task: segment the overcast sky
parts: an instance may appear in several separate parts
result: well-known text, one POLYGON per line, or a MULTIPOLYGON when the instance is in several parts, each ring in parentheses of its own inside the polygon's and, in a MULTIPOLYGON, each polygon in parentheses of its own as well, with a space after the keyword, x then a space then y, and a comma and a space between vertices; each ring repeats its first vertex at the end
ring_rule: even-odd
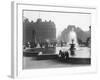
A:
POLYGON ((89 30, 89 26, 91 25, 91 14, 86 14, 72 13, 65 13, 51 12, 46 12, 32 11, 24 11, 24 15, 22 15, 30 20, 28 21, 34 20, 32 21, 36 22, 37 18, 41 18, 43 22, 44 21, 46 20, 49 21, 50 20, 54 22, 56 26, 57 34, 56 33, 57 36, 60 35, 60 34, 64 29, 68 27, 68 25, 75 25, 76 27, 80 27, 81 29, 85 31, 89 30))

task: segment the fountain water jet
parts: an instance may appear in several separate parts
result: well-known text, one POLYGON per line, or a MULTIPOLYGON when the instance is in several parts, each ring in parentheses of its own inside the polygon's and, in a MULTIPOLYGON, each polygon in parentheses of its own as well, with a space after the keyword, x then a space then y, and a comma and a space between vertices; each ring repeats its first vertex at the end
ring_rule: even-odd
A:
POLYGON ((68 41, 67 45, 69 46, 70 44, 74 44, 76 49, 78 48, 77 36, 75 30, 74 32, 74 28, 71 28, 73 29, 69 32, 68 37, 68 41))

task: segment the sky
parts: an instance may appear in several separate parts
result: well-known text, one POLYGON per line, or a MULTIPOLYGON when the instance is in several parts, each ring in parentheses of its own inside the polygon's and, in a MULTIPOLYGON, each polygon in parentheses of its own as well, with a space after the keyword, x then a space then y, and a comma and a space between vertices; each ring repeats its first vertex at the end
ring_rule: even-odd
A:
POLYGON ((90 24, 91 26, 91 14, 87 14, 81 13, 83 14, 75 13, 69 13, 71 12, 66 13, 52 12, 44 12, 40 11, 42 12, 38 11, 24 11, 23 17, 24 15, 24 17, 29 19, 29 21, 32 21, 32 19, 35 23, 39 17, 40 19, 41 17, 42 21, 48 20, 46 21, 49 21, 50 20, 54 22, 56 26, 56 32, 57 32, 56 36, 59 36, 64 29, 68 27, 68 25, 75 25, 75 26, 80 28, 85 31, 88 31, 89 29, 90 24))

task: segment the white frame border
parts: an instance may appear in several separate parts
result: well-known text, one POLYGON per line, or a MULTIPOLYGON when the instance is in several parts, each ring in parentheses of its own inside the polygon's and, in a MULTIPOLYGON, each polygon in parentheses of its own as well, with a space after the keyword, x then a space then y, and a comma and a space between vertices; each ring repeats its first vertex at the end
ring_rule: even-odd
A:
POLYGON ((97 71, 97 62, 96 58, 97 59, 96 55, 97 55, 94 48, 92 48, 97 46, 92 42, 96 42, 95 41, 93 37, 95 36, 96 30, 96 8, 90 7, 83 7, 67 6, 63 6, 47 5, 31 4, 24 3, 12 2, 12 13, 11 11, 12 15, 12 22, 11 20, 12 24, 12 52, 11 56, 12 60, 11 59, 12 63, 11 61, 12 65, 11 66, 11 76, 14 78, 32 77, 38 77, 47 76, 52 75, 50 76, 58 75, 62 75, 69 74, 78 73, 95 72, 97 71), (56 68, 44 69, 38 69, 22 70, 22 53, 23 55, 22 50, 22 29, 23 31, 22 26, 22 11, 23 9, 42 10, 60 11, 63 11, 78 12, 76 11, 80 12, 91 13, 92 17, 91 22, 92 23, 91 26, 95 26, 95 27, 92 27, 91 30, 92 31, 91 34, 92 41, 91 42, 91 59, 92 57, 91 62, 91 66, 77 67, 73 67, 69 68, 71 67, 63 68, 58 68, 54 69, 56 68))

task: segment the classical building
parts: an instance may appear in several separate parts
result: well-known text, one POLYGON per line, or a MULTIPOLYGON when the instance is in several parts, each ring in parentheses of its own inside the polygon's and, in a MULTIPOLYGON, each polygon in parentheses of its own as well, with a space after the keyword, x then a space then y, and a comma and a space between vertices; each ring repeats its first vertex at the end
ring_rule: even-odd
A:
MULTIPOLYGON (((75 27, 75 25, 68 25, 68 27, 63 30, 60 37, 59 38, 60 41, 68 42, 68 34, 69 34, 69 32, 72 30, 72 27, 75 31, 77 36, 78 44, 80 42, 82 43, 82 42, 86 42, 88 38, 91 38, 91 30, 88 31, 83 31, 82 29, 79 28, 79 27, 75 27)), ((88 27, 91 29, 91 26, 88 27)), ((89 41, 89 43, 92 41, 89 41)), ((89 39, 90 40, 90 39, 89 39)))
POLYGON ((39 20, 38 18, 36 22, 31 21, 33 22, 29 22, 28 19, 25 19, 23 23, 23 41, 25 42, 30 41, 34 42, 35 41, 39 42, 38 41, 52 40, 56 40, 56 28, 54 22, 50 21, 42 21, 39 17, 39 20))

